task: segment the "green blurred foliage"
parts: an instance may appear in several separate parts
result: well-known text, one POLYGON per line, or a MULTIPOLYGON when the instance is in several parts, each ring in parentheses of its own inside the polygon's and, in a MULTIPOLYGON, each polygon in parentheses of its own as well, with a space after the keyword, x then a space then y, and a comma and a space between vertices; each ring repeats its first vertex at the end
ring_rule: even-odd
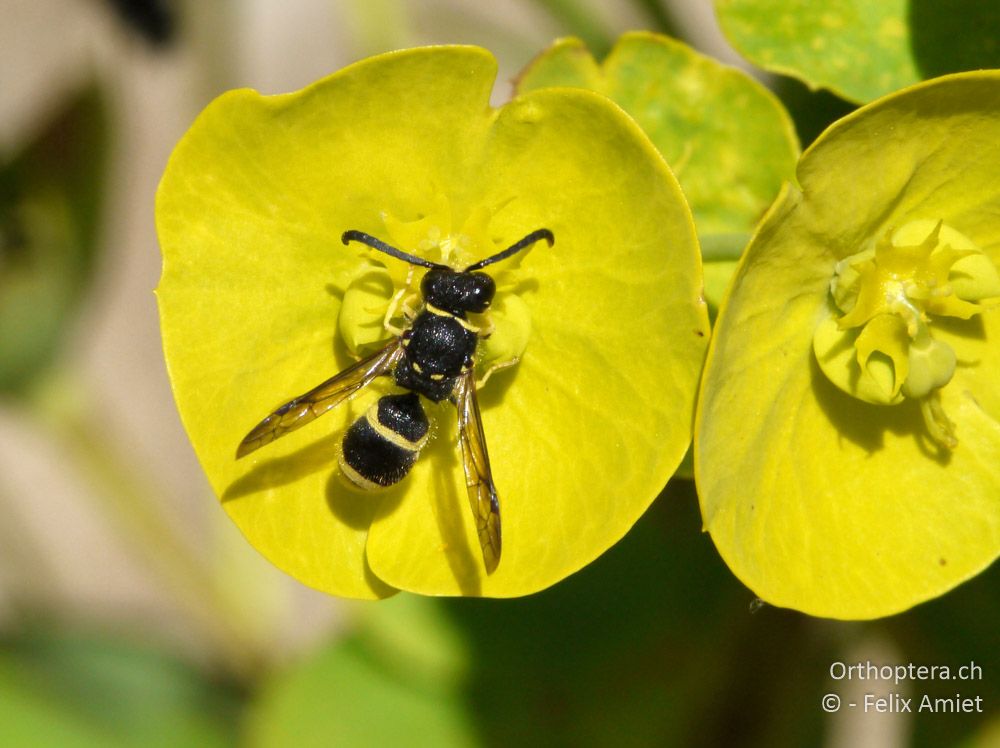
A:
POLYGON ((94 745, 150 748, 182 746, 233 746, 240 694, 237 689, 179 661, 155 647, 131 642, 128 637, 57 627, 35 620, 25 621, 17 635, 0 640, 0 744, 6 746, 69 747, 94 745))
POLYGON ((445 605, 471 641, 470 699, 489 745, 646 746, 650 745, 749 746, 804 745, 814 742, 822 726, 817 705, 822 694, 814 675, 824 672, 834 645, 815 622, 797 613, 764 608, 751 614, 752 597, 719 563, 708 536, 701 533, 692 483, 676 480, 622 542, 589 567, 550 591, 501 605, 485 600, 446 600, 445 605))
POLYGON ((386 746, 395 745, 439 747, 477 746, 473 718, 463 703, 462 690, 467 658, 462 635, 449 623, 436 601, 404 594, 356 609, 360 622, 355 632, 265 683, 259 698, 251 707, 246 730, 249 745, 258 748, 281 748, 285 746, 386 746))
POLYGON ((251 709, 249 734, 253 746, 320 745, 378 746, 393 744, 446 746, 485 745, 579 746, 636 745, 784 745, 807 744, 821 730, 821 685, 814 676, 824 673, 836 643, 815 622, 797 613, 767 609, 750 613, 752 597, 719 565, 708 537, 698 532, 697 505, 690 482, 675 482, 625 539, 593 564, 551 590, 518 600, 428 599, 404 595, 363 608, 356 632, 268 683, 251 709))
POLYGON ((97 231, 102 192, 105 155, 109 136, 104 105, 96 86, 80 92, 18 153, 8 158, 0 153, 0 393, 16 393, 23 390, 56 358, 93 269, 97 252, 97 231))
MULTIPOLYGON (((858 641, 875 636, 897 643, 900 663, 981 664, 984 680, 957 685, 988 704, 998 703, 1000 688, 990 674, 1000 671, 1000 652, 985 645, 995 637, 1000 576, 995 569, 941 599, 883 622, 853 623, 821 621, 795 612, 755 605, 752 596, 720 564, 708 536, 702 534, 692 484, 675 480, 625 539, 593 564, 551 590, 517 600, 429 599, 406 595, 362 607, 353 633, 284 673, 267 680, 259 699, 250 705, 248 734, 253 746, 320 745, 377 746, 393 744, 449 746, 485 745, 576 746, 793 746, 821 744, 829 726, 820 705, 824 693, 841 693, 846 683, 830 678, 830 663, 843 660, 858 641)), ((990 715, 921 715, 914 721, 915 747, 943 746, 974 738, 990 715)), ((903 686, 933 696, 954 695, 955 682, 926 681, 903 686)))
POLYGON ((1000 652, 994 643, 1000 607, 1000 570, 995 568, 940 599, 881 622, 851 623, 824 621, 758 604, 721 564, 708 536, 702 533, 692 484, 675 480, 627 537, 593 564, 551 590, 517 600, 433 599, 403 594, 389 600, 355 605, 352 629, 296 663, 239 685, 183 664, 152 646, 132 644, 115 636, 53 630, 34 620, 0 648, 0 744, 50 746, 308 746, 548 746, 797 746, 822 744, 829 725, 819 705, 823 695, 846 687, 829 676, 830 663, 843 660, 858 641, 873 636, 895 642, 901 663, 962 665, 975 661, 983 670, 980 682, 926 681, 904 684, 912 692, 947 697, 958 691, 983 697, 986 714, 916 714, 911 729, 915 748, 962 744, 991 728, 989 706, 1000 702, 1000 652))

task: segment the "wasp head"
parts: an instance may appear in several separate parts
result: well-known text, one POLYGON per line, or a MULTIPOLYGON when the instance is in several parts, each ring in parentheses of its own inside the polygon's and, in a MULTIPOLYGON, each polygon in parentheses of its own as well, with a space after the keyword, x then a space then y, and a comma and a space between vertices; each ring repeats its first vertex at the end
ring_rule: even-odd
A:
POLYGON ((479 313, 486 311, 489 307, 495 294, 495 284, 492 278, 483 272, 467 271, 458 271, 443 267, 434 267, 426 273, 421 283, 421 291, 426 302, 450 313, 460 315, 468 312, 479 313))

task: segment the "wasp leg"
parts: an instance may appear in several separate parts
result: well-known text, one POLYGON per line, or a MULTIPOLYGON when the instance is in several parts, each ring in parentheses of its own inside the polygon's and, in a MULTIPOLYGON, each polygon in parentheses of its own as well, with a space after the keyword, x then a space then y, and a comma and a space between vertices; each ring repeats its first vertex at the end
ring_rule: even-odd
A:
POLYGON ((419 312, 420 297, 417 293, 412 293, 403 299, 400 304, 404 317, 411 322, 415 319, 419 312))
POLYGON ((519 355, 514 357, 514 358, 504 361, 492 364, 485 372, 481 379, 476 379, 476 388, 481 389, 494 372, 516 365, 520 359, 519 355))
POLYGON ((412 321, 415 316, 408 302, 415 295, 411 290, 414 271, 412 267, 408 271, 405 285, 396 292, 391 299, 386 311, 383 321, 383 327, 393 336, 400 337, 406 329, 393 325, 392 320, 402 307, 403 314, 408 321, 412 321))
POLYGON ((395 317, 400 300, 406 289, 399 290, 392 298, 384 316, 383 322, 383 326, 393 337, 400 337, 405 330, 391 323, 392 318, 395 317))
POLYGON ((489 310, 487 310, 480 315, 485 321, 485 325, 479 328, 478 334, 481 339, 489 338, 492 335, 496 328, 493 318, 489 310))

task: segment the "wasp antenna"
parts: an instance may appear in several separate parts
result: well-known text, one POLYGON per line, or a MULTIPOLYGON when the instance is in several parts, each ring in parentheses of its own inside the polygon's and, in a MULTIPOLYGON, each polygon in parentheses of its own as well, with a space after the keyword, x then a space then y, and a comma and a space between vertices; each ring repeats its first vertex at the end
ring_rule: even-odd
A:
POLYGON ((343 233, 341 238, 344 245, 352 241, 356 241, 408 263, 428 268, 438 268, 442 266, 398 249, 387 244, 372 236, 358 230, 348 230, 343 233))
POLYGON ((534 231, 506 249, 492 256, 478 262, 465 268, 465 272, 469 272, 479 270, 487 266, 503 260, 531 246, 541 239, 545 239, 551 247, 554 243, 554 235, 550 230, 543 228, 534 231))

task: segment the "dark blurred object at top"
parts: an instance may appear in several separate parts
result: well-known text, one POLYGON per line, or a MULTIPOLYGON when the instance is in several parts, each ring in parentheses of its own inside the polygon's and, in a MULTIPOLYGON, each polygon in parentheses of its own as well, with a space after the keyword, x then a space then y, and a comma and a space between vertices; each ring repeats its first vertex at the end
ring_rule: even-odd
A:
POLYGON ((175 4, 169 0, 107 0, 122 20, 130 27, 139 33, 154 47, 164 48, 172 42, 176 33, 176 19, 175 4))

